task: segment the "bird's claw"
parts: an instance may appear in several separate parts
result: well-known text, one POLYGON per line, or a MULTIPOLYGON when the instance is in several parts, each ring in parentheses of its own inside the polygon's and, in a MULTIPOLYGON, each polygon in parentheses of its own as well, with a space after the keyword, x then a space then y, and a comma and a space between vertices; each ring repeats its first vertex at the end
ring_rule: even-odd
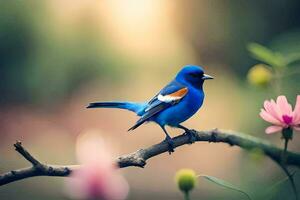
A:
POLYGON ((169 154, 173 153, 174 151, 175 146, 174 142, 171 137, 166 137, 165 142, 167 142, 168 146, 168 150, 169 154))
POLYGON ((193 144, 196 140, 197 134, 196 136, 196 131, 194 130, 189 130, 185 132, 184 135, 187 135, 189 138, 189 144, 193 144))

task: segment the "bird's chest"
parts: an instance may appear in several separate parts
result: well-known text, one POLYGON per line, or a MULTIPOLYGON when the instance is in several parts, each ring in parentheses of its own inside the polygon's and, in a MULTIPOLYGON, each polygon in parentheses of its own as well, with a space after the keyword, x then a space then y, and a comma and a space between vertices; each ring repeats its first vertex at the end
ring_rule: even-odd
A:
POLYGON ((164 124, 166 124, 172 126, 176 126, 180 123, 187 120, 189 118, 197 112, 201 106, 203 102, 204 96, 203 92, 196 91, 192 91, 187 94, 181 101, 162 112, 157 116, 159 121, 164 124))
MULTIPOLYGON (((195 111, 195 112, 201 107, 203 103, 204 95, 202 91, 201 92, 197 91, 198 92, 193 92, 189 93, 186 97, 186 99, 183 99, 182 103, 182 107, 184 107, 188 110, 191 111, 195 111)), ((180 102, 179 105, 180 107, 180 102)))
POLYGON ((175 116, 178 117, 178 118, 186 120, 187 119, 196 113, 202 105, 203 103, 203 97, 204 99, 203 93, 198 92, 196 93, 188 94, 185 98, 174 107, 176 111, 177 109, 178 111, 178 115, 175 116))

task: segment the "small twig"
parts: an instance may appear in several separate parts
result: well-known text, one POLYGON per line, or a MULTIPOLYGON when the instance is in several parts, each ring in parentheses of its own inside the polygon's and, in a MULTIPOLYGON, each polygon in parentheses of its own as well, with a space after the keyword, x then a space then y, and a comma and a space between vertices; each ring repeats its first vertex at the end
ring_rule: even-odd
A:
POLYGON ((16 151, 19 153, 28 161, 34 166, 41 165, 41 163, 32 156, 27 150, 23 148, 22 143, 19 141, 17 141, 14 145, 16 151))
MULTIPOLYGON (((281 164, 281 157, 283 150, 263 140, 241 133, 235 133, 231 131, 223 131, 215 129, 208 131, 198 131, 190 130, 195 137, 195 142, 201 142, 226 143, 232 146, 238 146, 241 148, 248 150, 259 148, 270 158, 277 163, 281 164)), ((26 178, 37 176, 68 176, 74 170, 80 166, 77 166, 72 165, 66 166, 61 165, 57 166, 53 165, 47 165, 37 160, 24 148, 20 142, 17 142, 14 146, 21 155, 33 165, 32 167, 15 170, 0 175, 0 186, 3 185, 26 178)), ((120 168, 128 167, 131 166, 144 167, 148 159, 163 153, 168 152, 169 148, 167 142, 161 142, 145 149, 141 149, 133 153, 121 156, 115 160, 120 168)), ((287 151, 286 154, 286 165, 288 165, 300 167, 300 154, 287 151)), ((186 144, 190 144, 190 136, 186 134, 173 138, 175 148, 186 144)))
POLYGON ((71 172, 72 171, 79 167, 78 165, 62 166, 56 165, 49 165, 43 164, 40 162, 35 158, 23 147, 21 142, 17 141, 14 145, 16 151, 21 154, 24 158, 32 164, 32 166, 27 168, 12 170, 11 171, 4 174, 0 175, 0 186, 3 185, 16 181, 31 177, 40 176, 68 176, 71 172))

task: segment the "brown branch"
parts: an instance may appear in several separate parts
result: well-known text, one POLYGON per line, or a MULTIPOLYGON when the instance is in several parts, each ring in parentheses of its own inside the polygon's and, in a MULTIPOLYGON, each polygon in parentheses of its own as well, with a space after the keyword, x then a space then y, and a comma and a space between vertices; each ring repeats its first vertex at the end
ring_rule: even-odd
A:
MULTIPOLYGON (((283 150, 263 140, 247 135, 240 133, 235 133, 231 131, 223 131, 215 129, 216 130, 204 131, 197 131, 191 130, 189 133, 193 135, 196 142, 211 142, 218 143, 216 142, 226 143, 232 146, 239 146, 239 147, 247 150, 256 149, 261 149, 266 155, 276 162, 280 164, 283 150)), ((26 178, 37 176, 68 176, 75 169, 80 166, 63 166, 47 165, 40 162, 36 159, 22 146, 20 142, 17 142, 14 146, 19 153, 32 164, 32 167, 10 171, 4 174, 0 175, 0 186, 3 185, 26 178)), ((163 142, 147 148, 136 151, 127 155, 120 156, 116 161, 120 168, 132 166, 143 167, 146 165, 146 161, 152 157, 156 156, 163 153, 168 152, 168 143, 163 142)), ((291 152, 286 152, 286 165, 295 166, 300 167, 300 154, 291 152)), ((175 148, 190 143, 190 135, 181 135, 173 138, 175 148)))
POLYGON ((19 153, 28 161, 34 166, 42 165, 41 164, 38 160, 37 160, 28 152, 27 151, 27 150, 23 148, 22 143, 19 141, 17 141, 14 145, 16 151, 19 153))

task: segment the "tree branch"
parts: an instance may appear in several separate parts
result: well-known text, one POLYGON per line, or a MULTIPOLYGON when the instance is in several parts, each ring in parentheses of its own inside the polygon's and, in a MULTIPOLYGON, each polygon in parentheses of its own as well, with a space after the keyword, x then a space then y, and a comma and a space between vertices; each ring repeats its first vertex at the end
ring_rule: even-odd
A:
POLYGON ((26 152, 28 151, 24 149, 21 142, 19 141, 17 141, 14 145, 16 151, 22 155, 22 156, 34 166, 42 165, 41 164, 38 160, 37 160, 28 152, 26 152))
MULTIPOLYGON (((269 157, 279 165, 281 162, 281 157, 283 150, 267 142, 249 135, 247 135, 230 131, 223 131, 215 129, 208 131, 196 131, 192 130, 188 133, 193 135, 196 142, 212 142, 216 143, 220 142, 229 144, 231 146, 239 146, 239 147, 247 150, 256 149, 260 149, 269 157)), ((66 166, 47 165, 40 162, 36 159, 22 146, 21 142, 17 142, 14 146, 21 155, 32 164, 32 167, 10 171, 4 174, 0 175, 0 186, 19 180, 36 176, 68 176, 71 172, 79 167, 78 165, 66 166)), ((167 142, 161 142, 145 149, 141 149, 135 152, 120 157, 115 160, 120 168, 132 166, 143 167, 146 165, 146 161, 152 157, 169 151, 167 142)), ((286 165, 295 166, 300 167, 300 153, 286 152, 286 165)), ((173 138, 174 146, 178 147, 186 144, 190 144, 190 135, 186 134, 173 138)))

